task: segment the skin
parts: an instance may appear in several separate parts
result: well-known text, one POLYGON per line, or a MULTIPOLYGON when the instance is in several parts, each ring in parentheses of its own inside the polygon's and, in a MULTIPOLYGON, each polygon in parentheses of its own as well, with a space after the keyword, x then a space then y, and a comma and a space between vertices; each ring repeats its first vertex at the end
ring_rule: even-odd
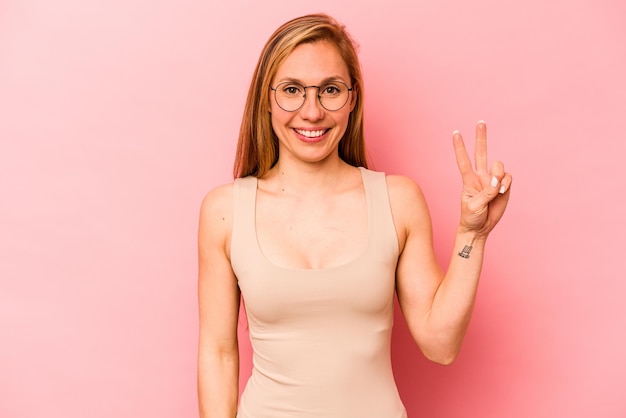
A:
MULTIPOLYGON (((279 108, 271 95, 271 123, 279 141, 279 158, 277 164, 258 181, 257 202, 257 235, 262 252, 275 264, 290 268, 316 269, 339 265, 352 260, 365 250, 368 233, 364 191, 359 170, 339 159, 338 144, 345 130, 358 92, 352 92, 348 105, 331 113, 320 106, 315 89, 308 89, 305 104, 297 112, 286 112, 279 108), (325 134, 313 143, 297 130, 323 130, 325 134)), ((434 256, 430 216, 421 189, 411 179, 401 176, 387 176, 389 198, 401 252, 396 273, 396 289, 399 302, 412 336, 426 357, 440 364, 450 364, 457 356, 470 319, 479 279, 486 238, 503 215, 509 198, 512 179, 500 162, 487 165, 486 125, 480 121, 476 128, 475 167, 468 155, 460 133, 453 133, 453 145, 463 184, 460 221, 448 270, 443 273, 434 256), (465 245, 473 245, 470 258, 462 258, 457 255, 465 245)), ((199 394, 201 417, 233 417, 236 413, 238 393, 238 366, 237 328, 240 294, 230 263, 230 236, 232 229, 232 183, 215 189, 208 193, 202 204, 199 231, 199 303, 200 307, 199 394)), ((323 41, 298 46, 279 68, 272 84, 274 86, 287 78, 297 79, 304 85, 319 85, 327 78, 337 78, 350 85, 347 67, 333 45, 323 41)))

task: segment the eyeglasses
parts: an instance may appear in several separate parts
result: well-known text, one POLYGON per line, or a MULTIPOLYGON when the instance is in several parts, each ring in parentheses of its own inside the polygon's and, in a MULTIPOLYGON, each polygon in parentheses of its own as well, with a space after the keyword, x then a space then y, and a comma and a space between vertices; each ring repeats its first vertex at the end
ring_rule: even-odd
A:
POLYGON ((270 87, 274 92, 275 101, 280 108, 288 112, 293 112, 298 110, 304 105, 306 98, 306 89, 310 88, 314 88, 318 89, 318 98, 320 103, 323 108, 329 111, 337 111, 344 107, 348 100, 353 87, 348 87, 345 83, 338 81, 333 81, 321 86, 304 86, 298 83, 289 81, 278 84, 276 87, 270 87))

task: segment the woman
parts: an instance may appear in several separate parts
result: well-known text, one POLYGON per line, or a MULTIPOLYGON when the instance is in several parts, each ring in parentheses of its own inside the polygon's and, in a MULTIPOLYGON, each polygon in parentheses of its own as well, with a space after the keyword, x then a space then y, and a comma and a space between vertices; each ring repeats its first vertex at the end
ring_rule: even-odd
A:
POLYGON ((454 147, 463 182, 462 211, 449 268, 444 274, 435 260, 429 213, 420 188, 410 179, 367 170, 363 138, 363 84, 355 48, 345 29, 331 18, 322 14, 301 17, 286 23, 273 34, 263 50, 252 81, 243 118, 235 166, 235 183, 212 189, 202 203, 199 231, 199 302, 200 306, 199 393, 201 417, 323 417, 396 418, 407 417, 393 380, 390 357, 394 291, 413 337, 427 359, 449 365, 456 357, 469 322, 482 263, 485 239, 504 213, 512 180, 499 161, 487 168, 485 123, 479 122, 476 129, 476 170, 472 166, 459 132, 453 134, 454 147), (253 351, 253 372, 238 404, 238 359, 237 326, 241 295, 245 303, 253 351))

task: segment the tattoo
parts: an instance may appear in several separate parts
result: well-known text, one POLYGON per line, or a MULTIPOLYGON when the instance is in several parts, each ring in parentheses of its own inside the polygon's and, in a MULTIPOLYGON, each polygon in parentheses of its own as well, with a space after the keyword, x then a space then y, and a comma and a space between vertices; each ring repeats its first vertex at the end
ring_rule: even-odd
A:
POLYGON ((471 245, 465 245, 463 249, 458 253, 459 256, 466 259, 470 257, 470 253, 473 248, 471 245))

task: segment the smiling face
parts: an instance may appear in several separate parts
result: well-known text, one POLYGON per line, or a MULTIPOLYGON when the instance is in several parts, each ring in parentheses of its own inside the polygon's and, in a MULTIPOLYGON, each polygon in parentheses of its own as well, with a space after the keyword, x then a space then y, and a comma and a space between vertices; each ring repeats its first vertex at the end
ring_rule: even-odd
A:
MULTIPOLYGON (((316 163, 339 157, 338 152, 338 145, 347 128, 350 114, 355 104, 356 93, 352 91, 345 106, 335 111, 329 111, 321 106, 318 97, 318 88, 311 87, 306 89, 306 98, 304 104, 298 110, 291 112, 281 109, 276 102, 273 91, 270 97, 271 123, 279 143, 279 162, 284 159, 294 159, 309 163, 316 163)), ((284 82, 294 82, 304 86, 325 86, 331 81, 340 81, 352 88, 351 78, 346 64, 335 45, 324 40, 311 43, 304 43, 295 48, 279 67, 271 85, 275 87, 284 82)))

